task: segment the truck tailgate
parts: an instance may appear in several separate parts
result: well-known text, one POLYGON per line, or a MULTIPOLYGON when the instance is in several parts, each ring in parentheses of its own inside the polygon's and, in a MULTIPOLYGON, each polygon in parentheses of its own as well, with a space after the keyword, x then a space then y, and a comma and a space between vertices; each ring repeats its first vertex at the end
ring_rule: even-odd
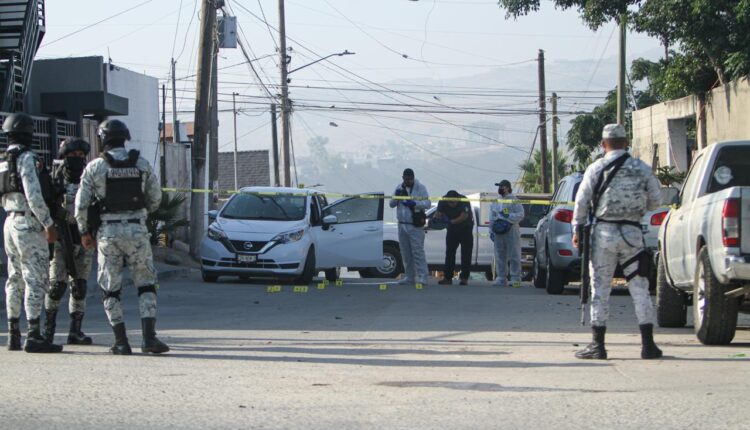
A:
POLYGON ((743 254, 747 254, 750 253, 750 188, 746 187, 742 187, 741 195, 740 220, 740 249, 743 254))

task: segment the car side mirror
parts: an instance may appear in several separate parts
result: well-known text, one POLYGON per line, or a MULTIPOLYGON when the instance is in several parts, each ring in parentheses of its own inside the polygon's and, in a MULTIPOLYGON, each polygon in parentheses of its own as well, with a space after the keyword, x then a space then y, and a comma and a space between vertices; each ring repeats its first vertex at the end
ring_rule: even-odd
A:
POLYGON ((215 221, 218 215, 218 210, 209 210, 208 213, 208 220, 209 224, 215 221))
POLYGON ((323 218, 323 224, 326 226, 330 225, 335 224, 338 222, 336 215, 328 215, 323 218))

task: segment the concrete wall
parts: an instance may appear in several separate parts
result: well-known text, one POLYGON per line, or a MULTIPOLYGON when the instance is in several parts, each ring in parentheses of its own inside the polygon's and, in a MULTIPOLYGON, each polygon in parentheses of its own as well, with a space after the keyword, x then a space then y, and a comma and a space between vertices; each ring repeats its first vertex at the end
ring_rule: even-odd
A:
POLYGON ((706 113, 707 123, 706 131, 708 144, 720 141, 743 139, 750 139, 750 82, 747 76, 712 91, 707 99, 706 113))
MULTIPOLYGON (((26 95, 26 111, 36 114, 42 114, 40 95, 46 93, 106 91, 106 87, 103 67, 103 56, 37 60, 35 60, 33 65, 29 88, 26 95)), ((74 121, 78 118, 68 118, 74 121)))
POLYGON ((159 95, 158 80, 159 79, 117 67, 111 67, 107 64, 103 64, 107 86, 107 92, 129 99, 129 114, 125 116, 116 116, 110 117, 124 121, 128 126, 132 138, 127 147, 139 150, 142 156, 148 160, 157 176, 160 177, 159 126, 160 121, 159 110, 159 95))
POLYGON ((651 164, 656 158, 659 166, 673 166, 678 170, 683 171, 689 167, 690 154, 688 150, 686 120, 696 120, 697 148, 720 141, 750 139, 750 81, 745 77, 715 89, 707 94, 703 103, 696 95, 666 102, 633 112, 633 131, 632 150, 634 155, 651 164), (656 146, 657 152, 653 153, 656 146))

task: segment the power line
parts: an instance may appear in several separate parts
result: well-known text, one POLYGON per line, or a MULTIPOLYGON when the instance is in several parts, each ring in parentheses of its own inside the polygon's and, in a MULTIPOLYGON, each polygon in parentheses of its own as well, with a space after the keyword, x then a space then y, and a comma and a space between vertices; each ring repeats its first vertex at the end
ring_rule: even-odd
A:
POLYGON ((58 38, 49 42, 43 44, 41 47, 44 47, 52 44, 84 31, 105 22, 138 8, 144 5, 153 1, 154 0, 147 0, 132 7, 117 13, 101 20, 88 25, 81 28, 58 38))

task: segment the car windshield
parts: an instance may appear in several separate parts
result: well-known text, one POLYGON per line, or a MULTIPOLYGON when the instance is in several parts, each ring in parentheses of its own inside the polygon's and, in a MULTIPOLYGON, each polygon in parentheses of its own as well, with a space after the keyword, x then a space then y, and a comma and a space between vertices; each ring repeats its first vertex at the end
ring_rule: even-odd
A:
POLYGON ((244 194, 238 194, 227 203, 220 216, 229 219, 254 220, 271 220, 288 221, 301 220, 305 217, 306 209, 306 196, 268 195, 244 194))
POLYGON ((716 159, 709 183, 708 193, 713 193, 730 187, 739 186, 750 186, 750 147, 746 146, 730 146, 721 149, 716 159))

